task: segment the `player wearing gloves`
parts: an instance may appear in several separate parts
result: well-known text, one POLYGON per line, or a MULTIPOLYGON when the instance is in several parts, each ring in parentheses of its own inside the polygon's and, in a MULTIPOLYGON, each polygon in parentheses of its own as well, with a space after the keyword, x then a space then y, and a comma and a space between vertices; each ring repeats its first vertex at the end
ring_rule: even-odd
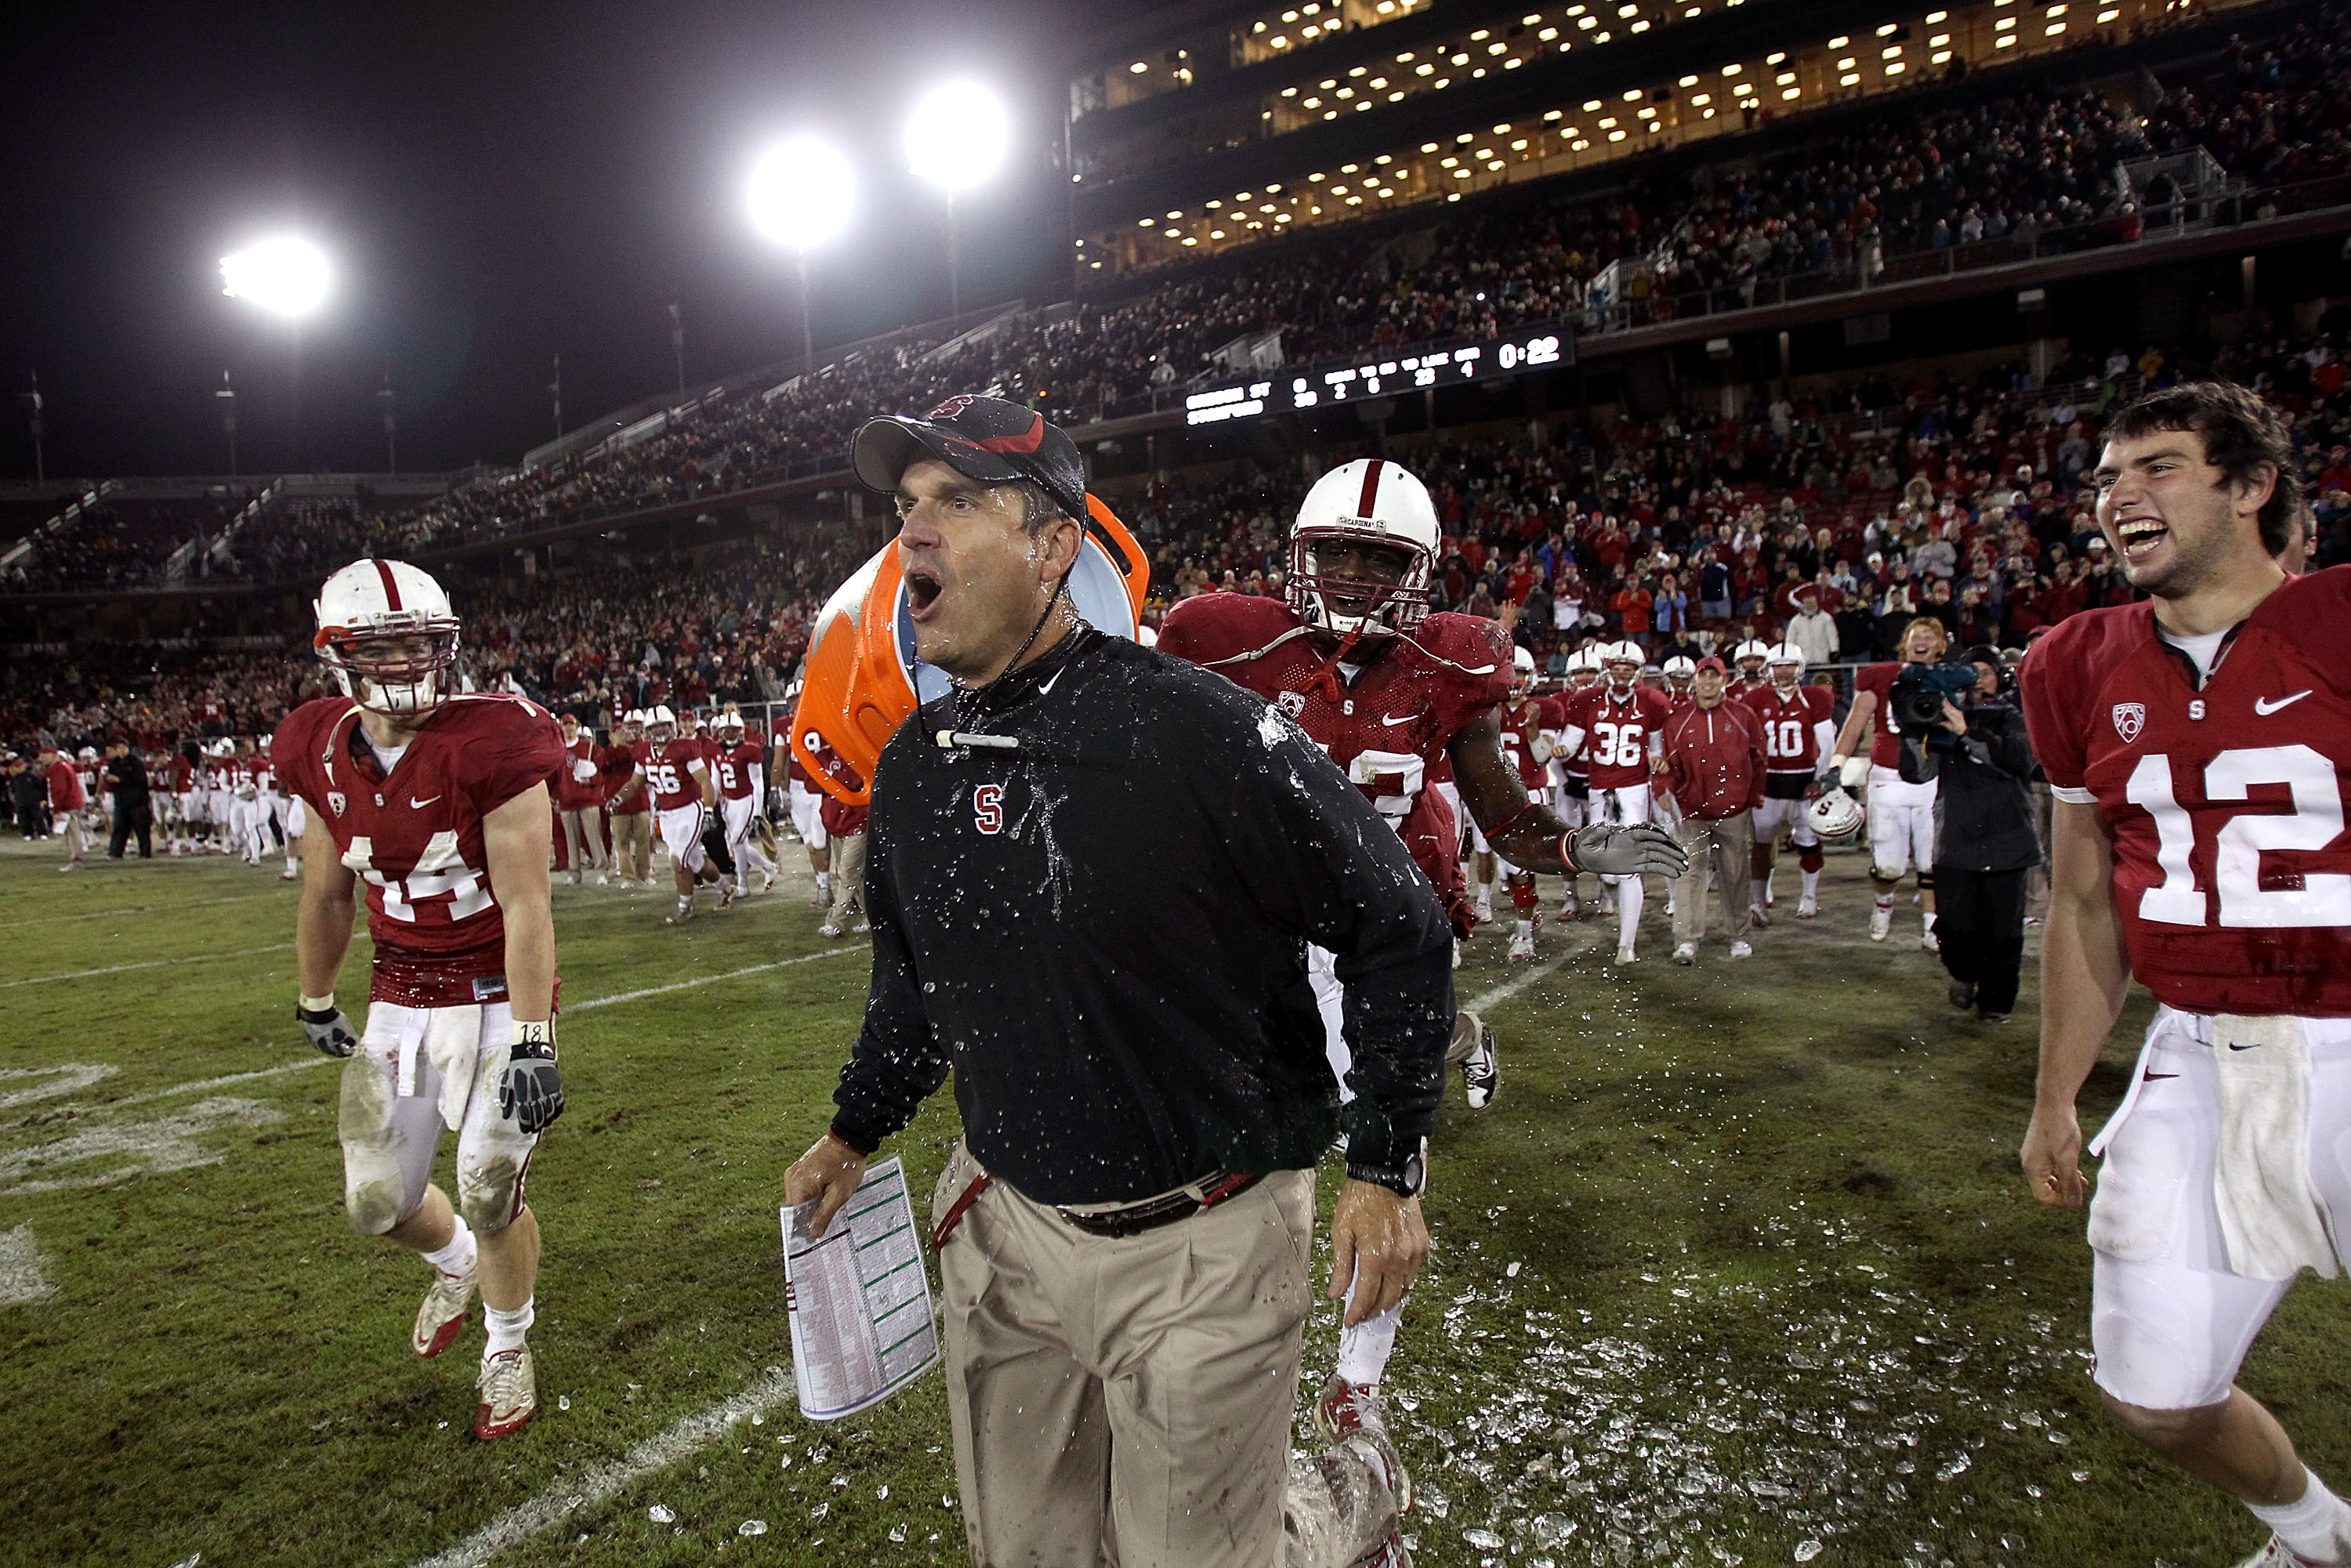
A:
POLYGON ((436 581, 406 563, 363 559, 329 578, 317 602, 317 650, 345 694, 303 704, 277 729, 275 751, 287 785, 306 807, 303 883, 296 935, 299 1025, 314 1047, 345 1061, 340 1115, 349 1219, 357 1233, 383 1236, 423 1255, 434 1270, 411 1338, 416 1354, 434 1357, 456 1341, 478 1288, 488 1329, 474 1430, 485 1440, 513 1433, 536 1414, 534 1364, 524 1336, 531 1322, 539 1235, 523 1182, 538 1138, 565 1106, 552 1030, 556 970, 548 865, 553 816, 549 786, 568 760, 553 717, 526 699, 455 693, 458 621, 436 581), (365 1029, 355 1030, 333 995, 363 883, 374 950, 365 1029), (458 1133, 455 1204, 429 1179, 444 1124, 458 1133))
POLYGON ((1651 825, 1651 778, 1665 771, 1661 737, 1671 708, 1666 695, 1639 684, 1645 657, 1637 643, 1623 640, 1601 650, 1606 680, 1570 699, 1563 738, 1570 753, 1590 747, 1590 823, 1576 838, 1576 865, 1602 874, 1602 910, 1618 915, 1617 965, 1636 962, 1635 941, 1645 898, 1645 875, 1678 879, 1687 859, 1668 831, 1651 825), (1605 866, 1593 835, 1605 831, 1608 843, 1671 845, 1674 852, 1656 863, 1637 852, 1608 856, 1605 866))
POLYGON ((1797 851, 1803 888, 1795 917, 1809 920, 1817 915, 1817 886, 1825 860, 1804 806, 1819 791, 1834 741, 1834 696, 1829 688, 1802 685, 1806 658, 1792 642, 1773 646, 1766 655, 1767 684, 1762 690, 1748 693, 1744 703, 1762 721, 1767 767, 1764 798, 1754 810, 1752 915, 1755 925, 1768 926, 1773 900, 1771 883, 1782 826, 1797 851))
POLYGON ((760 873, 757 892, 766 892, 775 883, 776 865, 764 852, 753 828, 766 794, 765 747, 747 738, 747 726, 737 704, 727 703, 714 721, 710 764, 716 781, 726 845, 737 869, 733 873, 738 895, 754 892, 750 878, 754 865, 760 873))

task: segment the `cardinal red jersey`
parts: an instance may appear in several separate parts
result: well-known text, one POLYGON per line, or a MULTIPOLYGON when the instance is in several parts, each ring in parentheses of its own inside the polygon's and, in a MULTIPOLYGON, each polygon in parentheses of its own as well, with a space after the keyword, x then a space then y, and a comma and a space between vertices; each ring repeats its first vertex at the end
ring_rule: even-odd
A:
POLYGON ((1767 769, 1776 773, 1812 773, 1817 770, 1820 756, 1817 725, 1834 718, 1834 695, 1827 688, 1801 685, 1785 693, 1771 685, 1741 700, 1762 721, 1767 769))
POLYGON ((714 742, 709 762, 716 777, 718 792, 723 799, 748 799, 753 793, 754 770, 764 763, 765 748, 758 743, 747 738, 731 747, 714 742))
POLYGON ((370 934, 375 945, 371 999, 417 1007, 455 1006, 504 998, 505 938, 503 914, 489 879, 482 823, 496 808, 556 777, 565 758, 555 720, 547 711, 519 697, 483 694, 455 696, 429 719, 385 774, 365 736, 357 706, 341 696, 312 700, 292 712, 276 732, 275 749, 287 784, 333 836, 342 863, 357 874, 366 889, 370 934))
POLYGON ((1500 711, 1500 741, 1505 755, 1516 767, 1522 784, 1531 793, 1538 793, 1548 786, 1548 742, 1540 747, 1536 744, 1546 728, 1553 727, 1543 700, 1529 698, 1521 702, 1506 702, 1500 711))
POLYGON ((2240 624, 2200 692, 2184 658, 2159 642, 2150 603, 2088 610, 2065 619, 2032 650, 2021 673, 2031 739, 2053 790, 2065 801, 2095 805, 2113 836, 2112 889, 2135 973, 2161 1001, 2187 1011, 2255 1015, 2351 1016, 2351 838, 2346 832, 2344 800, 2351 755, 2351 567, 2289 579, 2240 624))
POLYGON ((1900 727, 1892 709, 1890 692, 1903 665, 1898 663, 1882 663, 1865 666, 1855 674, 1855 692, 1873 692, 1876 697, 1875 734, 1870 751, 1871 765, 1898 769, 1900 727))
POLYGON ((183 757, 175 757, 168 766, 167 774, 172 793, 183 794, 192 792, 195 786, 196 772, 193 765, 183 757))
POLYGON ((1174 606, 1161 628, 1158 648, 1211 668, 1270 702, 1298 723, 1395 826, 1410 813, 1426 781, 1428 767, 1459 732, 1506 697, 1512 676, 1511 642, 1499 622, 1456 613, 1429 614, 1412 632, 1385 637, 1350 683, 1317 648, 1305 622, 1280 600, 1231 593, 1197 596, 1174 606))
POLYGON ((653 810, 664 811, 702 803, 701 776, 695 771, 697 764, 708 769, 701 740, 679 737, 657 747, 648 741, 642 763, 653 810))
POLYGON ((1649 746, 1652 737, 1660 737, 1672 710, 1664 694, 1644 686, 1622 695, 1604 683, 1575 695, 1569 706, 1569 724, 1583 731, 1589 759, 1589 782, 1591 789, 1616 789, 1643 785, 1650 779, 1649 746))
POLYGON ((1726 686, 1726 697, 1730 700, 1747 702, 1771 690, 1771 684, 1767 674, 1764 678, 1751 681, 1734 676, 1726 686))
POLYGON ((651 810, 649 791, 643 787, 629 789, 631 781, 638 778, 648 746, 644 741, 616 743, 604 750, 600 783, 607 800, 618 800, 621 803, 611 811, 612 815, 630 816, 642 814, 651 810))

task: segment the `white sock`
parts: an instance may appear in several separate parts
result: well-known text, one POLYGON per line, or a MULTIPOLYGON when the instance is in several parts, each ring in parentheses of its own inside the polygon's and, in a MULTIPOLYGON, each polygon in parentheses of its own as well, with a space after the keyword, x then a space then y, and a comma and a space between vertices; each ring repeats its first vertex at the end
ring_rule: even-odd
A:
POLYGON ((1515 924, 1516 935, 1520 937, 1531 939, 1533 932, 1533 923, 1528 919, 1518 919, 1515 924))
POLYGON ((1894 900, 1891 894, 1879 894, 1875 896, 1874 903, 1876 909, 1890 913, 1894 904, 1894 900))
POLYGON ((1802 894, 1805 899, 1816 899, 1818 880, 1821 873, 1808 871, 1802 873, 1802 894))
POLYGON ((830 897, 830 874, 825 872, 815 873, 815 883, 819 895, 830 897))
POLYGON ((1629 947, 1634 945, 1645 902, 1645 883, 1642 878, 1634 875, 1620 883, 1618 890, 1618 916, 1620 946, 1629 947))
POLYGON ((1404 1304, 1401 1301, 1388 1310, 1351 1327, 1343 1329, 1336 1368, 1339 1377, 1356 1385, 1378 1385, 1393 1352, 1404 1304))
POLYGON ((286 858, 286 870, 290 874, 298 874, 299 869, 299 863, 298 857, 288 854, 286 858))
POLYGON ((442 1273, 459 1276, 474 1268, 476 1258, 476 1241, 462 1216, 453 1216, 453 1229, 450 1240, 440 1249, 422 1253, 425 1260, 442 1273))
POLYGON ((534 1300, 528 1298, 521 1306, 511 1311, 494 1309, 485 1303, 485 1317, 487 1338, 484 1354, 485 1359, 522 1346, 528 1330, 534 1321, 534 1300))
POLYGON ((2351 1510, 2326 1487, 2325 1483, 2305 1466, 2306 1490, 2295 1501, 2278 1505, 2247 1504, 2249 1510, 2295 1553, 2314 1563, 2334 1563, 2342 1562, 2346 1535, 2351 1537, 2351 1510))
POLYGON ((1933 932, 1937 919, 1937 914, 1930 911, 1923 913, 1922 919, 1922 932, 1929 934, 1933 932))

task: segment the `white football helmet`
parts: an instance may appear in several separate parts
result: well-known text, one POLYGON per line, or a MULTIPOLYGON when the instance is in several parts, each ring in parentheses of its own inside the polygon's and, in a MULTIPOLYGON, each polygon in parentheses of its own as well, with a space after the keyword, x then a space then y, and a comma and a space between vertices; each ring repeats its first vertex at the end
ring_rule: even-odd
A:
POLYGON ((1577 690, 1587 689, 1600 681, 1604 674, 1599 647, 1590 647, 1577 651, 1570 656, 1566 666, 1571 687, 1577 690))
POLYGON ((1806 822, 1821 841, 1833 842, 1850 838, 1859 832, 1865 821, 1864 807, 1842 788, 1832 786, 1806 806, 1806 822))
POLYGON ((1646 654, 1637 643, 1629 639, 1601 645, 1600 653, 1606 677, 1610 685, 1620 692, 1628 692, 1637 685, 1642 669, 1646 663, 1646 654))
POLYGON ((1521 645, 1513 648, 1513 672, 1510 694, 1514 699, 1523 699, 1531 693, 1537 680, 1537 666, 1532 652, 1521 645))
POLYGON ((1696 663, 1687 655, 1678 655, 1665 662, 1661 672, 1668 690, 1677 695, 1686 695, 1691 690, 1696 672, 1696 663))
POLYGON ((666 705, 657 705, 649 710, 643 710, 643 718, 647 738, 657 745, 664 744, 676 737, 678 731, 678 720, 673 709, 666 705))
POLYGON ((1283 592, 1290 609, 1311 625, 1345 635, 1383 636, 1410 630, 1425 617, 1441 534, 1433 503, 1423 482, 1404 467, 1384 459, 1359 459, 1325 473, 1311 487, 1301 506, 1290 532, 1288 573, 1283 592), (1400 550, 1406 558, 1393 585, 1326 575, 1319 568, 1318 547, 1341 542, 1400 550))
POLYGON ((721 736, 739 738, 745 731, 746 722, 739 711, 726 710, 716 715, 713 722, 713 729, 721 736))
POLYGON ((1741 679, 1752 682, 1762 678, 1763 669, 1771 652, 1771 646, 1759 639, 1750 639, 1738 643, 1731 662, 1741 679))
POLYGON ((1792 642, 1785 642, 1770 648, 1766 653, 1765 664, 1772 685, 1782 690, 1792 690, 1800 683, 1808 663, 1801 649, 1792 642))
POLYGON ((314 603, 316 651, 347 695, 362 707, 383 714, 413 717, 432 713, 453 694, 460 623, 444 591, 432 576, 408 563, 371 558, 353 562, 328 578, 314 603))

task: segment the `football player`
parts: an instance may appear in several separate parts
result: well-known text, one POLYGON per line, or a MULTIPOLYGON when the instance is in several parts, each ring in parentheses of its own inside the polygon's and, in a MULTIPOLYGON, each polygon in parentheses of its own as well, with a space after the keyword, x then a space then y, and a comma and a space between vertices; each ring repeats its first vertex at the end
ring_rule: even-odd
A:
POLYGON ((1673 710, 1677 711, 1693 701, 1693 692, 1696 672, 1696 662, 1687 655, 1677 655, 1666 661, 1661 668, 1664 688, 1673 710))
MULTIPOLYGON (((1556 730, 1543 704, 1534 695, 1535 666, 1531 651, 1520 646, 1512 651, 1513 678, 1508 697, 1502 707, 1499 740, 1532 800, 1544 798, 1551 744, 1545 729, 1556 730)), ((1479 922, 1492 921, 1492 887, 1507 880, 1515 911, 1515 928, 1508 954, 1509 962, 1531 962, 1535 956, 1534 931, 1540 915, 1534 877, 1499 855, 1472 821, 1474 864, 1477 874, 1477 915, 1479 922)))
MULTIPOLYGON (((1621 831, 1651 822, 1652 777, 1665 771, 1661 737, 1669 708, 1665 694, 1640 685, 1645 655, 1636 642, 1620 641, 1600 650, 1605 676, 1602 684, 1577 695, 1568 706, 1565 742, 1571 753, 1589 746, 1590 814, 1593 826, 1611 826, 1621 831)), ((1602 910, 1617 915, 1619 941, 1615 963, 1621 966, 1636 963, 1635 936, 1646 897, 1641 873, 1603 875, 1602 910)), ((1658 827, 1652 831, 1670 841, 1671 835, 1658 827)))
POLYGON ((2035 1199, 2072 1207, 2085 1198, 2075 1101, 2137 977, 2159 1002, 2125 1099, 2089 1148, 2105 1158, 2089 1218, 2093 1373, 2108 1411, 2127 1431, 2175 1464, 2241 1499, 2273 1533, 2249 1565, 2351 1563, 2351 1511, 2302 1460, 2283 1427, 2233 1381, 2245 1353, 2303 1267, 2335 1275, 2342 1219, 2351 1209, 2351 844, 2342 830, 2351 741, 2351 568, 2288 578, 2274 558, 2302 504, 2285 423, 2245 388, 2193 382, 2146 396, 2112 417, 2094 475, 2098 525, 2129 582, 2150 601, 2078 612, 2034 645, 2022 683, 2032 741, 2054 793, 2052 895, 2044 929, 2039 1083, 2021 1159, 2035 1199))
MULTIPOLYGON (((829 837, 822 819, 821 805, 826 798, 779 727, 772 743, 787 779, 787 804, 791 829, 806 848, 816 886, 811 906, 830 910, 832 902, 830 873, 829 837)), ((811 751, 823 743, 812 729, 804 738, 811 751)))
POLYGON ((279 726, 275 750, 308 816, 296 944, 299 1025, 318 1050, 346 1060, 340 1100, 348 1218, 358 1234, 385 1237, 423 1256, 434 1272, 411 1335, 416 1354, 435 1357, 458 1339, 478 1289, 487 1327, 474 1430, 485 1441, 518 1430, 537 1411, 534 1363, 525 1337, 532 1322, 539 1234, 523 1184, 537 1139, 565 1105, 552 1030, 557 967, 547 867, 553 824, 549 786, 566 760, 553 717, 521 697, 456 693, 459 622, 436 580, 408 563, 367 559, 342 569, 325 581, 316 604, 316 649, 343 694, 306 702, 279 726), (363 884, 374 951, 365 1029, 355 1030, 333 995, 363 884), (429 1179, 444 1124, 458 1132, 455 1204, 429 1179))
POLYGON ((643 763, 647 748, 643 735, 646 715, 643 709, 630 709, 614 722, 611 743, 606 749, 599 787, 606 791, 605 803, 610 821, 615 884, 622 888, 651 887, 651 810, 643 763))
POLYGON ((1764 691, 1750 694, 1743 701, 1763 724, 1767 770, 1764 800, 1754 810, 1753 904, 1750 912, 1756 925, 1768 926, 1773 898, 1771 883, 1783 826, 1797 851, 1802 886, 1796 918, 1812 919, 1817 915, 1817 885, 1825 859, 1809 821, 1805 803, 1817 792, 1834 743, 1834 695, 1827 688, 1802 684, 1806 664, 1802 651, 1791 642, 1772 646, 1766 657, 1768 682, 1764 691))
MULTIPOLYGON (((1158 647, 1225 674, 1296 721, 1365 792, 1408 844, 1450 855, 1449 833, 1406 831, 1436 757, 1449 758, 1461 798, 1489 842, 1519 866, 1561 874, 1573 866, 1611 873, 1679 867, 1680 849, 1666 833, 1612 825, 1571 831, 1544 803, 1528 799, 1520 773, 1503 752, 1499 706, 1512 682, 1511 640, 1498 622, 1426 609, 1441 531, 1428 492, 1416 476, 1384 459, 1362 459, 1329 471, 1310 489, 1292 525, 1282 599, 1228 593, 1196 596, 1176 604, 1161 625, 1158 647)), ((1401 1306, 1343 1331, 1337 1368, 1317 1398, 1316 1425, 1330 1441, 1382 1420, 1377 1391, 1400 1320, 1401 1306)), ((1447 1059, 1459 1061, 1472 1108, 1489 1104, 1499 1083, 1490 1030, 1464 1012, 1447 1059)), ((1326 1024, 1326 1045, 1344 1098, 1350 1061, 1339 1023, 1343 1000, 1329 952, 1309 947, 1309 974, 1326 1024)), ((1447 874, 1421 863, 1437 887, 1447 874)))
POLYGON ((717 716, 710 761, 716 779, 726 843, 737 865, 736 890, 740 894, 750 894, 749 869, 756 862, 762 875, 758 892, 773 887, 776 865, 764 854, 751 831, 765 793, 764 747, 746 738, 746 725, 737 705, 729 701, 717 716))
POLYGON ((1941 663, 1949 635, 1938 619, 1921 616, 1908 622, 1902 638, 1902 662, 1873 664, 1857 672, 1853 704, 1834 743, 1831 764, 1848 790, 1865 779, 1874 904, 1869 932, 1871 941, 1885 941, 1889 935, 1896 892, 1904 875, 1916 866, 1922 913, 1921 948, 1932 952, 1939 950, 1934 932, 1934 887, 1936 779, 1908 783, 1899 774, 1901 725, 1890 706, 1890 694, 1905 664, 1930 665, 1941 663), (1855 755, 1865 737, 1869 742, 1865 763, 1855 755))
POLYGON ((1732 660, 1734 678, 1726 695, 1731 700, 1743 700, 1750 695, 1768 689, 1769 680, 1767 667, 1771 645, 1759 639, 1750 638, 1737 644, 1732 660))
MULTIPOLYGON (((1567 716, 1578 694, 1594 688, 1604 676, 1596 647, 1585 647, 1568 658, 1568 688, 1552 700, 1551 766, 1554 780, 1554 808, 1571 830, 1581 828, 1587 821, 1589 796, 1589 739, 1571 747, 1566 742, 1567 716)), ((1581 920, 1583 914, 1575 873, 1566 874, 1561 915, 1565 920, 1581 920)))
MULTIPOLYGON (((658 705, 646 715, 646 755, 640 766, 654 814, 656 834, 672 857, 677 905, 666 923, 680 925, 695 918, 694 896, 698 875, 708 862, 701 833, 716 800, 716 787, 700 743, 680 737, 678 718, 667 705, 658 705)), ((722 884, 721 908, 732 902, 732 884, 722 884)))

